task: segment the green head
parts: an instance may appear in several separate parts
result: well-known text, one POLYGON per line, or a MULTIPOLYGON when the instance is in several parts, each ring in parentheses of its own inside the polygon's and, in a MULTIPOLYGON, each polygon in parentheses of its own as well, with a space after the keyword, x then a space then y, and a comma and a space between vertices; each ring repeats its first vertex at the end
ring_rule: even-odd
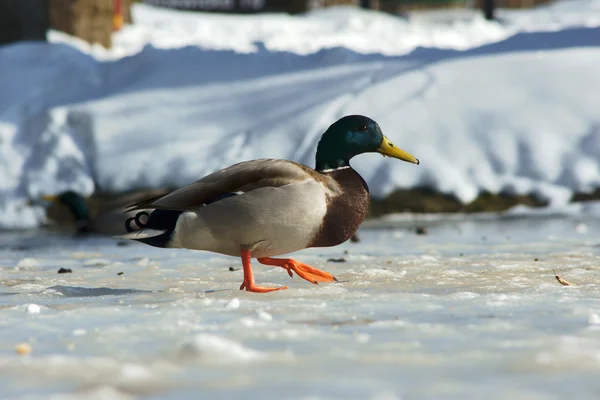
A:
POLYGON ((383 155, 409 162, 419 164, 416 158, 392 144, 383 134, 378 124, 370 118, 359 115, 350 115, 342 118, 332 124, 322 136, 317 147, 316 160, 316 170, 320 171, 348 166, 351 158, 362 153, 377 152, 383 155))
POLYGON ((63 204, 67 207, 75 219, 79 231, 84 231, 88 228, 84 227, 87 223, 89 218, 89 209, 85 198, 81 195, 73 191, 66 191, 58 195, 46 195, 41 197, 45 200, 63 204))

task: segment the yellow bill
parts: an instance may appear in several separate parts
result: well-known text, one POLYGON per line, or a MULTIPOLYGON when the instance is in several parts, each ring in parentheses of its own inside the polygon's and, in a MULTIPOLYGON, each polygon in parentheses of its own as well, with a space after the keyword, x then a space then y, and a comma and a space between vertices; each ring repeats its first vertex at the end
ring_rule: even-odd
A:
POLYGON ((403 150, 395 146, 388 138, 384 136, 381 144, 377 151, 382 155, 402 160, 408 162, 413 163, 419 165, 419 160, 410 154, 403 150))
POLYGON ((59 197, 56 195, 42 195, 41 198, 42 199, 46 201, 54 202, 58 202, 59 201, 59 197))

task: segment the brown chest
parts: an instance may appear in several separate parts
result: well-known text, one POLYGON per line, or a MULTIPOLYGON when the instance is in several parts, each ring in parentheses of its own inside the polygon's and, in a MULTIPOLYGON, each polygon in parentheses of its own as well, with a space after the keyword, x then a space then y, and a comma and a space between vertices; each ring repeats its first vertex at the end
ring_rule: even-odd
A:
POLYGON ((364 180, 356 171, 351 168, 338 169, 328 173, 331 177, 335 179, 342 189, 342 193, 338 195, 327 198, 327 212, 323 220, 320 230, 310 243, 308 247, 325 247, 334 246, 342 243, 352 237, 366 216, 369 204, 369 193, 367 184, 364 180))

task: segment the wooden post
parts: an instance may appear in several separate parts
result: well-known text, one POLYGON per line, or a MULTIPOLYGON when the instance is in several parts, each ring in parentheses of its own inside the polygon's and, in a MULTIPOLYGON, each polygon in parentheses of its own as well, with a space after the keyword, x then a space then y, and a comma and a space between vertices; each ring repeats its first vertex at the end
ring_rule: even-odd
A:
POLYGON ((494 20, 495 18, 495 0, 482 0, 482 7, 485 19, 488 20, 494 20))
POLYGON ((123 13, 122 0, 114 0, 114 4, 113 25, 113 29, 114 31, 118 31, 122 28, 123 24, 123 13))

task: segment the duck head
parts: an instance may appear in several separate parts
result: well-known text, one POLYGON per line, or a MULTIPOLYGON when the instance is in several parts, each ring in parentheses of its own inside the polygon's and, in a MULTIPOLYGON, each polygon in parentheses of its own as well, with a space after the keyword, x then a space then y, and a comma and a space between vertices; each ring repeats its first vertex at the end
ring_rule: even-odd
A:
POLYGON ((348 166, 351 158, 357 155, 370 152, 376 152, 386 156, 412 163, 419 164, 419 160, 405 151, 394 145, 388 138, 384 136, 378 124, 370 118, 360 115, 350 115, 342 118, 332 124, 322 136, 317 147, 316 160, 316 170, 320 171, 348 166))
POLYGON ((67 207, 74 218, 79 233, 87 233, 88 229, 87 225, 89 221, 89 208, 85 198, 77 192, 71 191, 66 191, 56 195, 46 195, 42 196, 42 199, 48 201, 61 204, 67 207))

